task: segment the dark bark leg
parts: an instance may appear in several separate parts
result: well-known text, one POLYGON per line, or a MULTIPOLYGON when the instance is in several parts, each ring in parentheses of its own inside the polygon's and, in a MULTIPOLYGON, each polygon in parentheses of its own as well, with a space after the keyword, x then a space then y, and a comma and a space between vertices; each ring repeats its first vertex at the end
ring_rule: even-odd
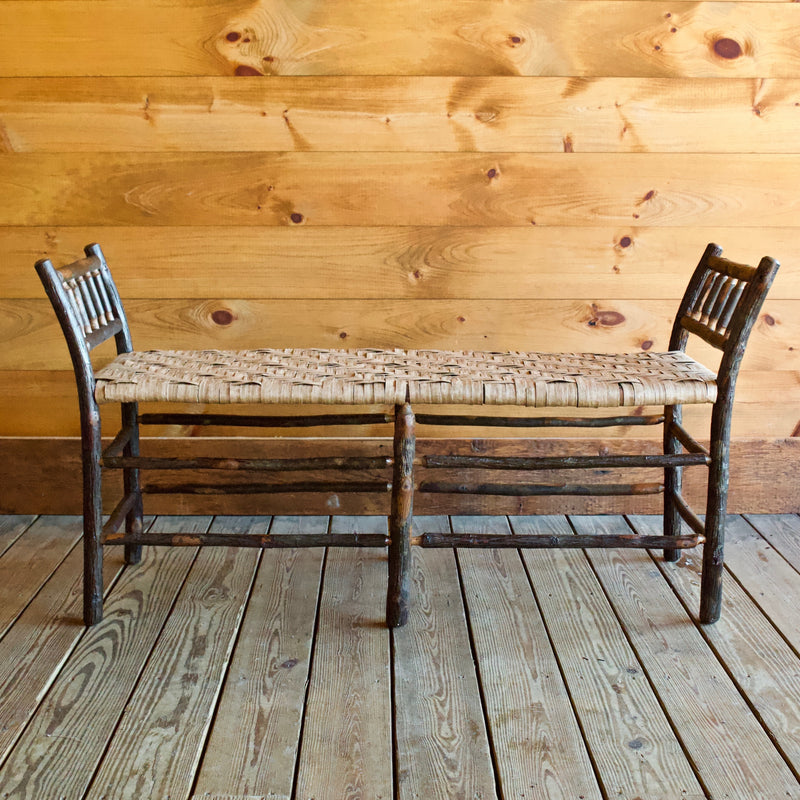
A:
POLYGON ((386 618, 388 627, 399 627, 407 622, 408 612, 410 573, 410 537, 413 518, 413 463, 415 451, 415 422, 411 404, 396 405, 394 432, 394 459, 391 506, 391 515, 389 521, 389 534, 391 542, 388 549, 389 567, 386 618))
POLYGON ((100 538, 102 529, 101 492, 101 440, 100 417, 98 409, 94 407, 82 410, 82 448, 84 497, 83 502, 84 529, 83 533, 84 555, 84 622, 88 627, 102 621, 103 585, 102 575, 103 567, 103 556, 100 538))
POLYGON ((712 460, 709 471, 707 504, 705 521, 706 541, 704 545, 701 587, 700 622, 706 624, 714 623, 720 618, 722 599, 722 587, 724 567, 724 540, 729 474, 729 447, 731 412, 731 403, 719 399, 714 407, 712 417, 710 455, 712 460))
MULTIPOLYGON (((126 533, 135 536, 141 536, 143 529, 143 511, 139 471, 138 469, 126 468, 123 472, 124 491, 126 495, 132 493, 136 494, 136 500, 126 519, 126 533)), ((139 435, 137 417, 139 406, 135 403, 127 403, 122 405, 122 426, 130 425, 133 429, 130 440, 123 450, 124 456, 139 456, 139 435)), ((141 559, 142 546, 133 544, 126 544, 124 547, 126 564, 137 564, 141 559)))
MULTIPOLYGON (((679 537, 681 530, 681 518, 674 502, 675 495, 681 493, 682 483, 682 467, 665 467, 664 472, 664 502, 663 531, 665 536, 679 537)), ((664 431, 664 454, 674 454, 682 452, 680 444, 669 428, 672 421, 680 424, 682 417, 682 406, 666 406, 665 410, 664 431)), ((678 561, 680 557, 680 550, 665 548, 663 554, 665 561, 672 562, 678 561)))

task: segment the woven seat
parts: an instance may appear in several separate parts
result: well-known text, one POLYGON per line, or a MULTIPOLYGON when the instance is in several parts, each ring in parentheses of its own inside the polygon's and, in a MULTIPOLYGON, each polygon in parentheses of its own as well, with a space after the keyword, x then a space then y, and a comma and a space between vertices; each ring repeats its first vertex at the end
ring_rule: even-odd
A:
POLYGON ((96 399, 100 402, 136 402, 235 403, 396 404, 405 402, 438 404, 511 405, 534 407, 621 407, 715 402, 717 376, 682 352, 612 355, 579 353, 553 354, 519 352, 499 353, 421 350, 360 350, 266 349, 242 351, 138 351, 121 355, 96 374, 96 399))

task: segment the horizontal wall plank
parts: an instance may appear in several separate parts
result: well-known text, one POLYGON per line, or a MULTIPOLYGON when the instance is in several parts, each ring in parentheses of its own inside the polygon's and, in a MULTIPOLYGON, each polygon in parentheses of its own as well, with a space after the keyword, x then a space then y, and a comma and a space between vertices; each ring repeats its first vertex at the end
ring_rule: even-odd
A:
MULTIPOLYGON (((0 438, 0 513, 81 513, 80 440, 69 438, 0 438)), ((729 509, 731 513, 800 513, 796 476, 800 467, 800 438, 767 441, 736 440, 732 443, 729 509)), ((389 514, 389 494, 302 494, 291 495, 147 496, 145 512, 164 514, 389 514)), ((415 499, 415 514, 529 514, 660 513, 661 496, 524 498, 432 495, 419 494, 415 499)), ((255 457, 319 456, 336 454, 371 455, 391 453, 391 440, 293 440, 243 439, 238 440, 164 439, 146 443, 152 452, 167 456, 180 454, 255 457)), ((534 444, 539 455, 635 452, 655 452, 656 443, 637 440, 622 442, 608 439, 576 440, 540 440, 534 444)), ((486 439, 434 440, 419 440, 418 452, 448 451, 456 454, 517 455, 530 452, 530 444, 520 440, 494 441, 486 439)), ((684 483, 686 498, 701 512, 705 497, 705 469, 686 469, 684 483)), ((111 477, 104 482, 106 511, 111 511, 121 488, 111 477)), ((616 471, 602 471, 602 481, 629 480, 630 471, 623 477, 616 471)), ((542 479, 556 480, 555 474, 542 473, 542 479)))
MULTIPOLYGON (((359 347, 564 352, 607 352, 666 351, 674 305, 655 300, 598 302, 542 300, 251 300, 229 299, 191 300, 133 300, 125 304, 136 349, 230 349, 302 347, 355 348, 359 347)), ((61 370, 70 368, 66 345, 48 300, 0 300, 0 370, 61 370)), ((800 300, 768 300, 753 332, 744 363, 749 370, 800 369, 800 300)), ((699 341, 689 352, 713 368, 720 353, 699 341)), ((110 358, 110 342, 97 351, 97 365, 110 358)))
POLYGON ((316 76, 312 77, 283 77, 278 81, 241 81, 234 77, 0 79, 0 120, 4 129, 0 149, 14 152, 217 151, 348 151, 623 152, 794 153, 797 148, 797 129, 800 118, 800 79, 745 79, 613 78, 587 79, 539 77, 316 76))
POLYGON ((738 226, 764 228, 794 226, 800 214, 800 162, 792 155, 743 155, 735 159, 723 154, 635 154, 285 153, 174 154, 164 153, 0 154, 0 225, 400 225, 519 226, 542 225, 587 226, 738 226))
POLYGON ((490 4, 477 0, 413 0, 397 5, 364 0, 289 4, 280 0, 221 2, 217 0, 146 0, 106 0, 102 3, 80 0, 8 1, 3 3, 5 35, 0 54, 0 76, 111 75, 314 75, 337 74, 384 75, 506 75, 791 77, 800 74, 800 58, 795 41, 800 9, 788 3, 653 2, 648 0, 592 0, 567 4, 558 0, 519 0, 490 4))
MULTIPOLYGON (((74 377, 71 371, 20 371, 0 372, 0 406, 4 410, 0 422, 0 436, 77 436, 80 432, 78 404, 74 377)), ((742 371, 737 386, 732 436, 736 437, 759 438, 786 438, 800 433, 800 372, 776 370, 767 371, 742 371)), ((181 426, 158 426, 149 429, 151 435, 188 435, 196 437, 227 435, 293 437, 297 432, 289 428, 253 429, 230 429, 181 426)), ((425 426, 424 437, 470 437, 477 436, 517 438, 521 431, 511 428, 480 429, 461 427, 425 426)), ((336 426, 314 429, 313 435, 323 437, 345 437, 355 435, 390 435, 390 427, 374 425, 355 430, 350 426, 336 426)), ((701 438, 708 431, 710 406, 685 406, 684 417, 689 429, 701 438)), ((238 414, 293 414, 298 408, 279 404, 266 409, 262 406, 226 406, 225 411, 238 414)), ((597 431, 588 428, 566 431, 554 428, 537 430, 538 437, 597 437, 597 431)), ((491 416, 529 416, 536 413, 533 409, 495 406, 477 409, 481 414, 491 416)), ((147 412, 196 412, 199 407, 181 404, 147 404, 147 412)), ((457 413, 464 410, 453 406, 414 406, 417 413, 457 413)), ((636 429, 635 438, 659 439, 662 433, 659 426, 636 429)), ((116 406, 110 405, 104 411, 105 429, 110 433, 118 418, 116 406)), ((609 438, 627 438, 631 431, 621 428, 608 428, 602 435, 609 438)), ((558 416, 592 415, 592 410, 558 409, 558 416)), ((374 412, 376 407, 348 406, 347 410, 355 413, 374 412)), ((308 413, 330 413, 331 407, 314 406, 307 409, 308 413)), ((643 413, 641 409, 622 409, 625 414, 643 413)), ((389 414, 392 409, 380 407, 389 414)))
POLYGON ((718 242, 734 260, 754 264, 765 254, 777 258, 783 265, 769 297, 800 300, 800 228, 773 228, 755 235, 751 229, 684 227, 678 236, 672 228, 623 226, 595 228, 528 227, 271 227, 93 227, 8 227, 0 238, 0 298, 42 298, 44 292, 32 266, 37 259, 49 256, 58 267, 82 256, 84 245, 97 240, 102 245, 123 298, 205 298, 217 296, 223 284, 227 295, 238 298, 337 299, 471 298, 476 299, 652 299, 678 301, 707 242, 718 242))

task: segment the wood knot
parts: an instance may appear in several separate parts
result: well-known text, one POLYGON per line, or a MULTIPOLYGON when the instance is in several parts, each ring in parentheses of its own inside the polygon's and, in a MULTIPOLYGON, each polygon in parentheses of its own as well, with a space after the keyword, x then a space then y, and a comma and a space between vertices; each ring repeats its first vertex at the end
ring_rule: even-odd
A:
POLYGON ((221 326, 227 326, 233 323, 236 318, 232 311, 222 308, 224 309, 217 309, 211 313, 211 318, 214 323, 221 326))
POLYGON ((632 238, 629 236, 623 236, 619 242, 619 246, 623 248, 627 248, 631 246, 632 242, 632 238))
POLYGON ((743 52, 741 45, 735 40, 727 37, 716 40, 713 45, 713 49, 718 57, 728 60, 732 60, 740 57, 743 52))
POLYGON ((297 212, 293 212, 290 216, 291 222, 295 224, 300 224, 304 221, 304 217, 301 213, 297 212))
POLYGON ((263 76, 263 73, 251 66, 247 65, 240 65, 236 67, 234 75, 239 76, 263 76))
POLYGON ((225 37, 228 42, 234 42, 238 41, 241 37, 240 33, 236 31, 231 31, 225 37))
POLYGON ((773 326, 776 324, 776 320, 769 314, 764 314, 763 317, 764 322, 769 326, 773 326))
POLYGON ((586 320, 586 324, 590 327, 613 327, 621 324, 625 322, 625 316, 618 311, 601 309, 595 304, 591 304, 591 316, 586 320))
POLYGON ((507 40, 508 46, 516 48, 522 45, 525 41, 524 37, 517 34, 510 34, 507 40))

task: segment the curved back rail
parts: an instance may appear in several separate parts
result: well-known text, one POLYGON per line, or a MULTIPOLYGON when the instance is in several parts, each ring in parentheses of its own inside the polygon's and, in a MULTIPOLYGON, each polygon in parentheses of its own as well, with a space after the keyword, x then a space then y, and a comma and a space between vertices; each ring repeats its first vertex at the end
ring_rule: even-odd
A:
POLYGON ((762 258, 757 268, 737 263, 722 257, 722 247, 709 243, 692 277, 677 312, 670 340, 669 350, 685 350, 689 333, 696 335, 726 355, 742 351, 779 266, 778 262, 768 257, 762 258))

